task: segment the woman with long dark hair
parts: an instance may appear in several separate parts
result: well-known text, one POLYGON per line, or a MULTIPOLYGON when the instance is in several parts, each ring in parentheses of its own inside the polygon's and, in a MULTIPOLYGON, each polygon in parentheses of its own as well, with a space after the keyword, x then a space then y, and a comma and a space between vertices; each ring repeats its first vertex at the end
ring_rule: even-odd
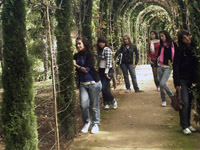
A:
POLYGON ((132 44, 132 43, 129 36, 125 35, 123 38, 123 42, 124 42, 121 46, 119 51, 117 52, 116 52, 115 56, 122 55, 122 58, 120 66, 123 74, 126 88, 126 93, 128 93, 131 89, 130 90, 130 85, 128 73, 129 71, 132 81, 133 87, 136 93, 140 92, 144 92, 143 91, 139 89, 137 81, 135 69, 139 61, 139 54, 136 46, 132 44), (135 54, 136 58, 134 63, 134 59, 133 55, 135 54))
POLYGON ((98 72, 94 69, 94 57, 92 53, 90 51, 90 44, 87 38, 83 37, 78 37, 76 40, 76 47, 78 51, 79 52, 74 55, 74 65, 76 68, 78 79, 80 99, 80 104, 82 112, 82 117, 85 124, 81 131, 83 133, 87 133, 91 123, 92 123, 92 128, 90 132, 94 134, 99 132, 99 128, 98 125, 100 122, 100 101, 99 103, 100 92, 102 87, 100 79, 98 72), (90 117, 90 112, 92 115, 91 119, 90 117))
POLYGON ((183 108, 179 111, 180 119, 180 124, 183 130, 184 135, 185 134, 190 134, 196 130, 195 128, 191 126, 190 122, 191 114, 191 109, 193 97, 192 87, 192 83, 195 83, 195 71, 196 61, 195 50, 195 46, 192 40, 191 41, 191 36, 188 32, 184 31, 180 31, 178 34, 178 41, 179 47, 178 51, 175 52, 175 56, 173 66, 173 73, 174 85, 176 89, 176 90, 181 91, 181 96, 183 103, 183 108))
POLYGON ((102 92, 104 105, 104 109, 110 109, 110 105, 113 104, 113 109, 117 109, 118 105, 117 106, 117 102, 111 93, 110 88, 110 82, 112 77, 112 73, 110 72, 112 69, 112 51, 107 42, 106 38, 102 36, 98 38, 97 45, 97 49, 99 61, 98 62, 99 74, 101 79, 102 85, 102 92))
POLYGON ((157 59, 159 50, 160 42, 158 34, 156 31, 152 30, 150 33, 150 41, 148 45, 148 54, 149 62, 151 65, 153 74, 154 82, 156 86, 158 91, 160 91, 160 87, 159 82, 157 75, 157 59))
POLYGON ((171 100, 174 96, 174 95, 171 90, 166 83, 168 80, 171 74, 172 68, 171 69, 174 60, 174 56, 176 49, 177 51, 177 46, 175 42, 172 40, 170 34, 166 31, 164 30, 159 32, 160 40, 160 44, 158 56, 158 64, 157 73, 159 78, 160 86, 160 93, 162 101, 162 102, 161 106, 166 107, 166 100, 165 91, 170 98, 171 100))

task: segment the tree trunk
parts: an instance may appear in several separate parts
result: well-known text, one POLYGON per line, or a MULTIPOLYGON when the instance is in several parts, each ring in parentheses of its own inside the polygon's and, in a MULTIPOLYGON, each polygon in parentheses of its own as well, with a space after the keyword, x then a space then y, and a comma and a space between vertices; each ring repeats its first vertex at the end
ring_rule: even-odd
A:
POLYGON ((108 33, 109 29, 109 21, 108 16, 109 18, 108 9, 108 0, 101 0, 100 3, 100 10, 99 8, 100 20, 99 18, 100 28, 99 35, 105 35, 103 36, 108 37, 109 31, 108 33))
POLYGON ((42 37, 43 44, 44 56, 43 54, 44 58, 44 69, 45 79, 46 81, 49 77, 48 76, 49 65, 48 54, 47 45, 47 41, 46 28, 43 30, 42 37))
POLYGON ((1 114, 2 118, 2 126, 5 136, 6 150, 38 150, 38 141, 37 124, 36 117, 34 111, 35 103, 34 105, 33 84, 30 63, 27 56, 27 52, 25 42, 25 29, 26 31, 25 22, 26 15, 25 6, 25 0, 9 0, 4 2, 2 14, 3 36, 4 45, 3 50, 3 55, 5 64, 3 68, 3 90, 4 88, 3 97, 3 101, 1 114))
POLYGON ((93 0, 81 0, 81 15, 82 31, 82 36, 87 37, 90 42, 92 45, 92 8, 93 0))
POLYGON ((61 94, 58 98, 58 110, 61 112, 57 115, 59 115, 59 119, 61 123, 61 125, 68 139, 72 138, 75 134, 76 129, 75 118, 75 99, 74 74, 73 57, 73 53, 71 48, 72 46, 70 25, 72 12, 71 11, 71 6, 72 2, 71 0, 56 0, 57 7, 58 6, 59 6, 61 1, 62 1, 61 8, 63 9, 57 9, 56 12, 56 16, 57 22, 58 22, 56 31, 57 45, 57 64, 59 67, 59 78, 61 82, 60 83, 60 89, 62 90, 57 92, 61 94))

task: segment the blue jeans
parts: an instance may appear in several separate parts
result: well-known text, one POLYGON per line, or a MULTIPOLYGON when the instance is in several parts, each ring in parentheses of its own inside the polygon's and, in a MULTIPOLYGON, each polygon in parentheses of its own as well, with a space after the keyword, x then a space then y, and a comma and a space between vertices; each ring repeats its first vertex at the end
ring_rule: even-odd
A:
POLYGON ((165 92, 166 92, 169 97, 172 98, 174 95, 169 87, 168 87, 166 83, 168 80, 170 76, 171 72, 171 70, 167 68, 164 68, 159 66, 157 69, 157 72, 160 84, 160 90, 161 98, 163 102, 166 101, 165 92))
POLYGON ((114 100, 114 98, 112 94, 111 95, 110 87, 110 83, 111 79, 108 79, 105 74, 105 69, 101 68, 99 68, 99 73, 102 85, 102 92, 104 105, 106 105, 113 104, 114 100))
POLYGON ((100 120, 100 102, 99 100, 100 96, 100 92, 102 88, 102 85, 100 81, 94 84, 92 84, 86 85, 80 84, 80 106, 81 106, 83 122, 86 123, 90 122, 90 110, 91 108, 92 119, 92 123, 95 124, 99 124, 100 120))
POLYGON ((181 97, 184 104, 183 105, 183 109, 179 111, 180 119, 180 124, 183 129, 188 128, 190 126, 191 110, 192 103, 193 97, 192 91, 191 90, 192 82, 188 80, 180 80, 181 90, 181 97))
POLYGON ((133 64, 121 64, 120 66, 123 74, 125 83, 126 89, 130 89, 130 84, 129 80, 128 71, 129 71, 132 81, 133 86, 135 91, 138 91, 139 89, 137 82, 135 68, 133 68, 133 64))

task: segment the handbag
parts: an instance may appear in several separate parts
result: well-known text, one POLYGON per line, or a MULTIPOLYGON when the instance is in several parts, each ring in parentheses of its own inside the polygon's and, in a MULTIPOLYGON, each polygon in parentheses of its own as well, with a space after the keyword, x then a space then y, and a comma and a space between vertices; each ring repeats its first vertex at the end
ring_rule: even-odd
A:
POLYGON ((181 111, 179 110, 183 109, 183 102, 181 97, 181 93, 180 89, 178 90, 176 90, 176 94, 175 95, 171 100, 171 105, 175 111, 181 111))

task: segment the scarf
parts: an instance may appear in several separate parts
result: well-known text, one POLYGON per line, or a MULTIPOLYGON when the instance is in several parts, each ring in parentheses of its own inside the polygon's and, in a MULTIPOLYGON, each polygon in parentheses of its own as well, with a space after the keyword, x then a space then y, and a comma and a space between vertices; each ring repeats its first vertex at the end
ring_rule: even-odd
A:
POLYGON ((151 40, 150 43, 150 50, 151 54, 154 54, 155 53, 155 49, 154 45, 155 43, 159 43, 159 40, 155 39, 156 40, 151 40))
MULTIPOLYGON (((168 46, 168 43, 166 42, 164 42, 162 47, 161 50, 159 62, 160 65, 163 65, 164 59, 164 47, 168 46)), ((172 57, 171 55, 172 59, 172 64, 174 60, 174 58, 175 50, 173 41, 171 45, 171 49, 172 57)))

